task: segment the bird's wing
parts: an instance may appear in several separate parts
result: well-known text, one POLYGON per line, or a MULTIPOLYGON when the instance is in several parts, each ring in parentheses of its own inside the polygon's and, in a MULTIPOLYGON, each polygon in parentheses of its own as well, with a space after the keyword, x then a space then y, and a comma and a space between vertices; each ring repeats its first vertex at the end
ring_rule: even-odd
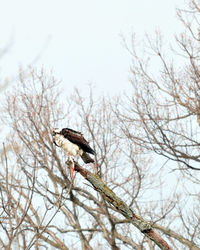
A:
POLYGON ((85 152, 87 152, 93 154, 95 153, 93 149, 90 147, 88 142, 86 141, 81 132, 76 131, 72 129, 67 128, 63 128, 61 132, 62 135, 71 142, 77 145, 85 152))

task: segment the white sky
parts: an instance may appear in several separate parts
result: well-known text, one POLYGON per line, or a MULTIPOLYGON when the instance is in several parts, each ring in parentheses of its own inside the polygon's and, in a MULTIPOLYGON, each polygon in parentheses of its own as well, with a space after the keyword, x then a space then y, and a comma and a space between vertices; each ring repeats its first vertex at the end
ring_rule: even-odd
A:
POLYGON ((174 9, 178 6, 182 7, 184 0, 104 0, 14 0, 0 0, 0 47, 6 44, 10 39, 14 42, 9 52, 0 62, 0 69, 3 76, 8 75, 14 75, 20 65, 26 66, 31 63, 38 54, 43 51, 39 59, 35 65, 43 65, 45 68, 53 70, 58 79, 62 79, 66 92, 70 89, 75 86, 83 88, 86 84, 93 83, 101 91, 112 93, 118 93, 129 86, 128 80, 129 68, 131 59, 129 55, 122 45, 120 34, 123 34, 128 40, 132 32, 140 36, 146 32, 150 33, 159 28, 162 32, 166 40, 172 39, 171 35, 175 32, 181 30, 181 26, 176 17, 174 9))

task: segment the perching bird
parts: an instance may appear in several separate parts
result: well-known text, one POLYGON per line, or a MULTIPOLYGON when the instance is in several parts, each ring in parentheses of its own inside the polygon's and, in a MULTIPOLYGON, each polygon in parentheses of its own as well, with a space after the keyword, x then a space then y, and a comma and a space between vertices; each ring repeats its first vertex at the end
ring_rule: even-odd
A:
POLYGON ((95 154, 94 150, 90 147, 88 142, 86 141, 81 132, 78 132, 72 129, 66 128, 61 129, 55 128, 52 132, 53 140, 56 146, 60 147, 66 152, 69 157, 69 158, 72 163, 72 177, 73 179, 74 165, 74 158, 78 158, 79 155, 85 163, 92 163, 95 161, 88 155, 91 154, 95 154))

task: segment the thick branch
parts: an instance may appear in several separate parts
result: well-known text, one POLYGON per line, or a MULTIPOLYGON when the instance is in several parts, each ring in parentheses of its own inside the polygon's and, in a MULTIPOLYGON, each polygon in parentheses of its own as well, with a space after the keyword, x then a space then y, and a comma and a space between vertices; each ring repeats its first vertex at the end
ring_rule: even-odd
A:
POLYGON ((151 224, 143 219, 142 217, 135 214, 130 207, 126 205, 126 203, 121 200, 110 188, 108 188, 98 176, 81 167, 76 161, 75 163, 75 171, 79 172, 86 180, 90 182, 95 189, 104 196, 106 201, 113 205, 117 210, 120 213, 128 219, 129 219, 132 224, 139 229, 142 233, 153 241, 162 249, 165 250, 172 250, 172 249, 164 239, 162 239, 160 235, 153 230, 151 224))

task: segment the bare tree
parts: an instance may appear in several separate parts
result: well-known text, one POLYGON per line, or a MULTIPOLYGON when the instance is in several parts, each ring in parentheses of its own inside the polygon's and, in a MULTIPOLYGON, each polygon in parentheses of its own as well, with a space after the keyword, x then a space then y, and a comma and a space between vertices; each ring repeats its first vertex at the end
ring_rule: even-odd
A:
POLYGON ((198 184, 199 186, 199 158, 198 94, 198 40, 192 37, 193 25, 182 15, 187 14, 197 19, 199 11, 197 1, 191 1, 190 12, 178 11, 178 15, 189 33, 185 33, 175 39, 184 53, 182 69, 178 68, 165 57, 160 34, 157 34, 156 44, 147 36, 148 46, 161 62, 160 74, 155 78, 148 67, 147 61, 139 56, 134 46, 129 50, 133 58, 132 79, 133 93, 125 98, 119 97, 116 101, 105 97, 95 98, 92 88, 88 92, 88 96, 84 97, 78 90, 74 90, 73 94, 66 97, 62 94, 58 83, 52 74, 44 71, 30 70, 29 77, 21 73, 16 87, 7 94, 2 120, 9 131, 1 151, 0 186, 0 246, 5 249, 107 249, 168 249, 200 249, 200 214, 198 184), (51 128, 64 126, 71 127, 82 131, 96 152, 95 163, 86 166, 76 163, 76 175, 72 184, 66 155, 54 146, 51 137, 51 128), (180 169, 183 170, 170 172, 169 170, 180 169))
MULTIPOLYGON (((90 98, 85 98, 76 89, 69 102, 65 103, 58 90, 58 84, 52 75, 48 76, 43 70, 39 72, 32 70, 28 79, 20 75, 18 87, 7 94, 7 99, 4 109, 4 121, 10 130, 4 146, 12 149, 8 152, 2 153, 1 184, 1 230, 0 243, 3 248, 8 249, 14 247, 21 249, 29 249, 34 248, 39 249, 52 247, 60 249, 103 249, 107 248, 114 249, 150 249, 156 248, 156 244, 163 249, 173 249, 168 245, 185 248, 197 249, 196 236, 198 230, 191 236, 191 228, 195 227, 198 214, 191 218, 190 230, 180 234, 175 230, 169 228, 177 216, 184 222, 187 217, 177 212, 178 206, 181 208, 182 196, 163 198, 162 191, 165 187, 150 169, 152 163, 151 156, 147 156, 145 151, 136 144, 132 143, 124 134, 122 130, 118 130, 119 119, 111 109, 109 102, 105 97, 95 100, 91 89, 90 98), (61 124, 80 129, 90 141, 96 152, 96 165, 86 166, 92 173, 82 170, 83 175, 92 185, 84 181, 83 177, 76 174, 74 184, 70 178, 70 172, 66 163, 67 157, 53 145, 50 131, 61 124), (153 192, 161 192, 157 202, 147 198, 153 192), (157 234, 153 228, 161 232, 163 240, 159 235, 161 242, 156 241, 157 234), (95 173, 101 176, 100 180, 95 173), (99 184, 103 185, 101 190, 99 184)), ((77 171, 81 172, 79 167, 77 171)))

